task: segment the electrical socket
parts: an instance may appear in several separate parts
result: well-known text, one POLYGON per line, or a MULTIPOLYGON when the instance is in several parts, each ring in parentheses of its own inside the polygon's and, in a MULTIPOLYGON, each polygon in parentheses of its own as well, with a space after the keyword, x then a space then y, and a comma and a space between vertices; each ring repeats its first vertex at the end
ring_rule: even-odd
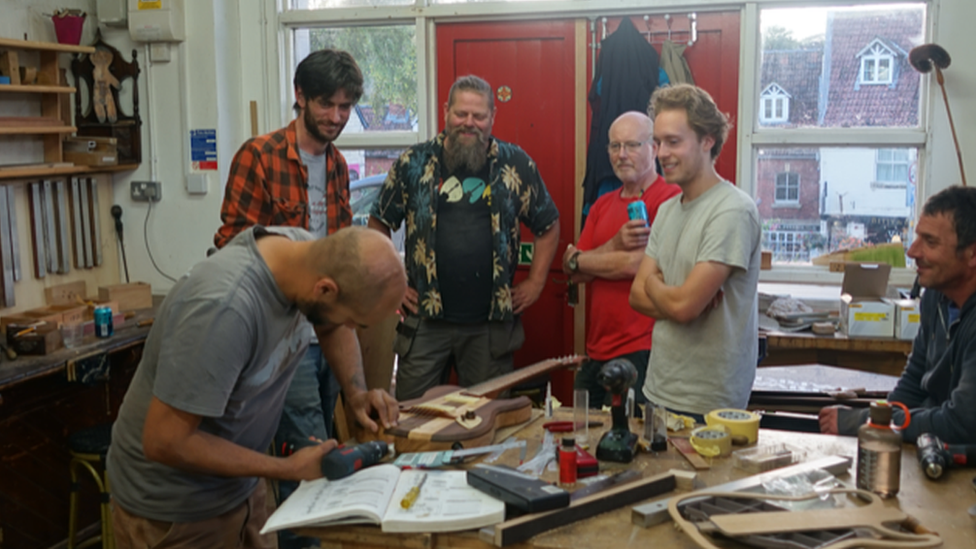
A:
POLYGON ((130 189, 131 191, 131 199, 134 201, 159 201, 161 198, 161 183, 152 181, 132 181, 130 189))

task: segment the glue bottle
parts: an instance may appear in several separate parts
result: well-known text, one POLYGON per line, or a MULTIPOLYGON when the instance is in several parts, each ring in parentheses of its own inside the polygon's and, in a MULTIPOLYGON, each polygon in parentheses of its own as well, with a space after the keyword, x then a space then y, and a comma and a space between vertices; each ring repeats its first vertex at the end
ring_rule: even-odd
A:
POLYGON ((559 452, 559 481, 562 486, 569 487, 575 485, 577 478, 576 446, 574 438, 568 437, 562 439, 562 443, 559 452))
POLYGON ((903 429, 910 424, 910 413, 904 405, 897 402, 875 401, 870 404, 869 421, 858 429, 858 455, 856 481, 857 488, 871 491, 885 498, 894 497, 900 489, 900 474, 902 438, 893 428, 903 429), (905 422, 900 426, 892 426, 893 406, 899 406, 905 411, 905 422))

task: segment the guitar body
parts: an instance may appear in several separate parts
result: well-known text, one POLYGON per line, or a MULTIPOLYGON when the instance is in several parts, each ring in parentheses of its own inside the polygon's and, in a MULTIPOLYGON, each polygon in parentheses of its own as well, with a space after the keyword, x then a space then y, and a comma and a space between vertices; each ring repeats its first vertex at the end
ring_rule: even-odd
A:
POLYGON ((531 418, 531 400, 524 396, 508 399, 498 399, 492 398, 504 390, 526 380, 552 370, 579 365, 586 357, 571 357, 544 361, 467 389, 455 386, 437 386, 427 391, 422 397, 400 403, 400 414, 397 426, 387 429, 380 428, 379 433, 372 433, 356 425, 354 434, 358 441, 381 440, 394 445, 397 453, 448 450, 458 443, 465 448, 473 448, 492 444, 496 429, 525 422, 531 418), (471 421, 462 421, 457 418, 467 416, 471 421))

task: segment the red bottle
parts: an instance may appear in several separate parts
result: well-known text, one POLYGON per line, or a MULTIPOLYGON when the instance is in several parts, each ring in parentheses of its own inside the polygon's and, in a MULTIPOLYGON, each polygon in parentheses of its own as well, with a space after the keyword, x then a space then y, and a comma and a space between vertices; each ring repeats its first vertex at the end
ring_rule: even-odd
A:
POLYGON ((571 486, 575 484, 577 480, 577 473, 576 450, 575 439, 570 437, 562 438, 562 444, 559 453, 559 480, 561 485, 567 486, 571 486))

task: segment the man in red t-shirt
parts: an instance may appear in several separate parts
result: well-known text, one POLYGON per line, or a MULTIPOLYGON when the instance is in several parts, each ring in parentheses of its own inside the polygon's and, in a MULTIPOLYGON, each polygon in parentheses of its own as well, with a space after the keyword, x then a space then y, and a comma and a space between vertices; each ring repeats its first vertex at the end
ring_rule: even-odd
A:
POLYGON ((653 141, 653 121, 644 114, 635 111, 621 114, 610 127, 608 151, 615 175, 623 183, 621 188, 603 195, 591 206, 584 229, 576 246, 569 245, 563 256, 563 270, 575 283, 588 283, 590 294, 587 324, 586 349, 591 360, 576 374, 575 388, 589 390, 589 406, 597 408, 610 403, 610 394, 595 380, 603 363, 616 358, 627 358, 638 370, 638 382, 634 385, 637 403, 647 402, 641 390, 650 353, 654 320, 635 311, 629 305, 630 288, 644 254, 651 225, 661 203, 680 193, 680 187, 665 182, 655 171, 656 145, 653 141), (647 211, 647 224, 642 220, 628 220, 628 204, 643 200, 647 211))

